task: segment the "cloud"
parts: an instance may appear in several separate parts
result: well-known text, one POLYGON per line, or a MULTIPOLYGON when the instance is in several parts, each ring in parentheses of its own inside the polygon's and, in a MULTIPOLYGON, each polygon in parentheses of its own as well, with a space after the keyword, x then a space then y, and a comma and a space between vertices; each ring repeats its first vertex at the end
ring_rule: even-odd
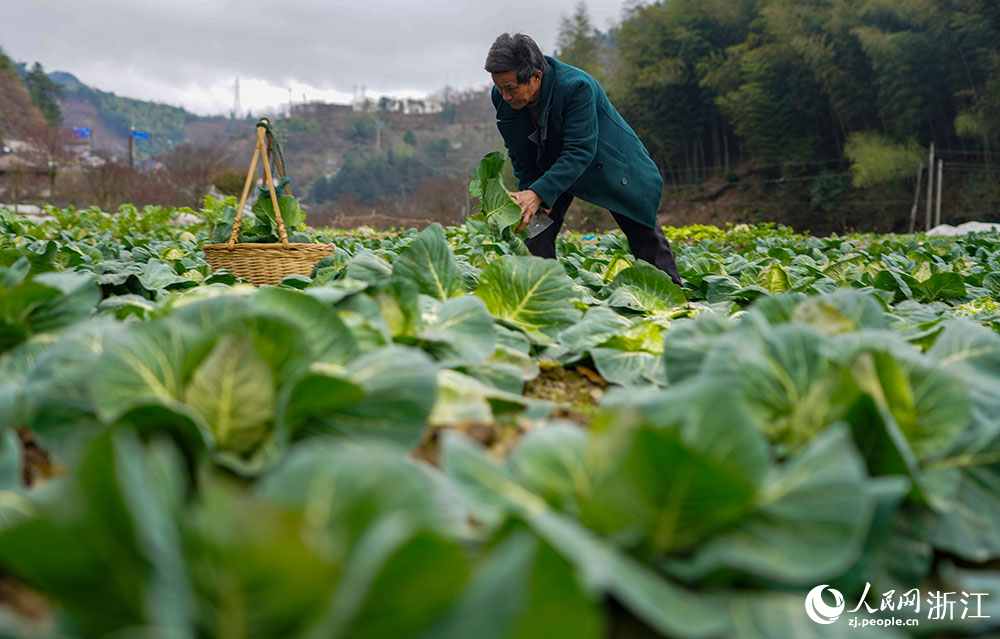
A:
MULTIPOLYGON (((240 2, 233 0, 92 0, 70 3, 63 0, 4 0, 0 15, 0 45, 15 59, 28 62, 40 61, 49 71, 64 69, 94 87, 128 96, 180 104, 198 112, 225 112, 233 102, 233 78, 241 77, 241 86, 259 87, 242 98, 243 108, 258 109, 287 100, 287 87, 295 87, 294 100, 305 90, 307 96, 351 96, 356 85, 366 85, 369 95, 433 92, 447 83, 457 87, 485 85, 489 80, 482 67, 488 47, 499 33, 512 30, 531 34, 547 54, 553 49, 561 17, 574 11, 575 0, 545 4, 532 0, 508 0, 502 3, 467 0, 370 0, 366 2, 291 0, 282 3, 240 2)), ((587 5, 595 25, 604 28, 621 13, 622 0, 591 0, 587 5)))

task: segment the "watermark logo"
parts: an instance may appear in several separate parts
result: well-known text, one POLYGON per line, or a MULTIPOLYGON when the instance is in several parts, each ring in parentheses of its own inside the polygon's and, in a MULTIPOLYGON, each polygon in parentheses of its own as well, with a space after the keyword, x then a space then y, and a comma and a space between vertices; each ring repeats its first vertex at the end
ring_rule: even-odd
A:
MULTIPOLYGON (((920 589, 912 589, 897 596, 895 589, 886 592, 872 604, 868 601, 872 585, 867 582, 857 606, 847 612, 855 616, 847 618, 848 626, 858 628, 873 626, 889 627, 898 626, 919 626, 922 600, 920 589)), ((927 591, 926 610, 928 620, 957 620, 989 619, 990 615, 983 615, 983 599, 990 594, 982 592, 937 592, 927 591)), ((826 625, 836 622, 845 611, 846 606, 842 592, 823 584, 812 589, 805 599, 805 612, 814 623, 826 625), (822 599, 826 589, 834 596, 835 604, 831 607, 822 599)))
POLYGON ((813 588, 806 597, 805 606, 806 611, 811 620, 819 624, 831 624, 837 620, 843 611, 845 607, 843 596, 838 590, 831 588, 829 590, 833 595, 835 599, 835 606, 829 606, 823 601, 822 596, 824 589, 827 589, 827 583, 813 588))

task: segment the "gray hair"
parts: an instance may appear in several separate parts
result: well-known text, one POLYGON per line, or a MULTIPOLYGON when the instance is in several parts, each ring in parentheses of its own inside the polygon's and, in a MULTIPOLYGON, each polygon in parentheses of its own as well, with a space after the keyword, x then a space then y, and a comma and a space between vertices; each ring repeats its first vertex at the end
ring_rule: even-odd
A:
POLYGON ((502 73, 515 70, 518 83, 524 85, 536 72, 545 70, 547 64, 539 47, 531 37, 521 33, 513 34, 504 33, 497 37, 490 49, 486 61, 485 70, 490 73, 502 73))

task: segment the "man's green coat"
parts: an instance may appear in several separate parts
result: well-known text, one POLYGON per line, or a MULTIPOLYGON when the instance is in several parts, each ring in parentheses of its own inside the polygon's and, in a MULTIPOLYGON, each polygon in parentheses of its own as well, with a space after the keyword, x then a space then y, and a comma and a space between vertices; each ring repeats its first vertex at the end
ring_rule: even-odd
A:
POLYGON ((561 194, 565 193, 626 216, 650 228, 657 225, 656 215, 662 192, 662 179, 656 166, 638 137, 611 104, 599 83, 585 72, 546 55, 548 67, 543 74, 540 95, 541 106, 537 127, 527 108, 515 110, 502 99, 497 88, 493 87, 492 100, 497 112, 497 126, 504 140, 521 190, 531 189, 541 197, 546 207, 550 207, 561 194))

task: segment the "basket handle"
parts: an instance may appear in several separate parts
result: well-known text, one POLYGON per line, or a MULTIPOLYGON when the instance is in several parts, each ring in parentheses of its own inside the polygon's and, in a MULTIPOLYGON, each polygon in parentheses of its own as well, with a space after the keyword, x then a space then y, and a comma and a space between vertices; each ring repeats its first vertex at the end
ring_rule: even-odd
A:
MULTIPOLYGON (((267 125, 266 129, 267 151, 270 157, 274 160, 275 168, 280 178, 287 178, 283 156, 280 145, 274 136, 271 128, 267 125)), ((290 187, 290 180, 286 180, 284 186, 285 195, 292 195, 290 187)), ((267 118, 262 118, 262 122, 267 122, 267 118)))
POLYGON ((265 177, 267 182, 283 248, 290 249, 287 233, 281 213, 277 196, 275 190, 267 152, 267 144, 265 140, 265 132, 268 126, 267 119, 262 119, 257 125, 257 142, 237 211, 228 243, 228 249, 233 250, 237 241, 238 234, 242 224, 243 212, 253 179, 258 158, 262 155, 265 177))

